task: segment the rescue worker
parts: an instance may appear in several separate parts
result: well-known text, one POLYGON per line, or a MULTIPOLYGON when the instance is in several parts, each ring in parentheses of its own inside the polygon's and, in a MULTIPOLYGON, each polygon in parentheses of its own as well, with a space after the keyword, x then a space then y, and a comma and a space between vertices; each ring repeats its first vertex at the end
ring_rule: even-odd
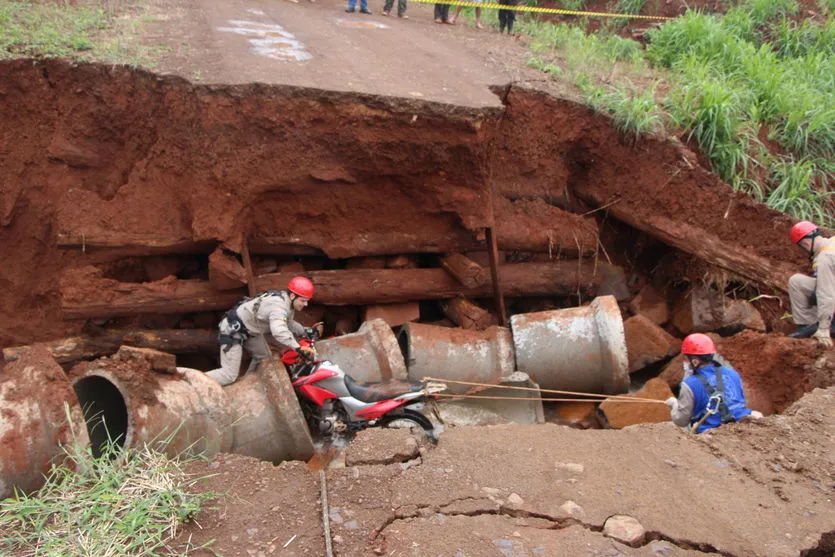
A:
POLYGON ((813 337, 824 347, 831 348, 833 343, 830 337, 830 328, 835 307, 835 240, 831 238, 823 238, 817 226, 809 221, 802 221, 795 224, 790 231, 790 240, 807 253, 812 263, 812 276, 798 273, 793 275, 789 280, 788 287, 793 321, 799 327, 788 336, 795 338, 804 338, 813 337))
POLYGON ((671 420, 680 427, 689 426, 694 433, 701 433, 726 423, 739 421, 747 417, 762 418, 762 414, 747 408, 741 379, 738 373, 730 367, 723 366, 714 360, 716 350, 713 341, 706 335, 698 333, 687 336, 683 341, 681 351, 693 369, 693 373, 682 381, 678 398, 670 397, 664 402, 671 408, 671 420))
POLYGON ((218 342, 221 346, 220 357, 221 367, 206 373, 209 377, 215 380, 223 386, 233 383, 238 378, 244 348, 251 354, 252 359, 249 369, 254 369, 259 363, 272 355, 264 334, 269 332, 284 349, 292 349, 310 356, 315 355, 312 346, 300 346, 296 337, 310 336, 314 328, 318 328, 321 334, 321 322, 309 330, 294 320, 294 312, 303 310, 308 304, 314 293, 314 285, 308 278, 297 276, 290 280, 286 290, 278 291, 270 290, 251 298, 246 298, 228 312, 219 325, 218 342))

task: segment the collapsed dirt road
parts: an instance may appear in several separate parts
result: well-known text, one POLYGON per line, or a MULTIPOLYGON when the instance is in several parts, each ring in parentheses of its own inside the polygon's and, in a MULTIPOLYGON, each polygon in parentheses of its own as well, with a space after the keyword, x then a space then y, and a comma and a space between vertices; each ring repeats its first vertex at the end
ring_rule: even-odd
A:
MULTIPOLYGON (((447 429, 437 445, 419 449, 405 441, 406 432, 372 430, 362 433, 343 455, 344 462, 327 470, 329 513, 336 554, 350 556, 368 555, 521 556, 630 555, 677 556, 707 554, 731 556, 825 556, 835 551, 834 456, 831 449, 835 441, 835 387, 809 393, 783 415, 766 418, 762 423, 734 424, 697 437, 683 432, 670 423, 638 426, 619 431, 580 431, 558 426, 497 426, 447 429), (604 525, 614 515, 631 515, 646 531, 635 539, 634 548, 605 536, 604 525)), ((216 538, 212 551, 226 555, 321 555, 325 544, 320 525, 318 476, 294 462, 275 467, 239 456, 223 455, 214 462, 199 466, 194 472, 216 474, 204 484, 211 489, 230 491, 214 510, 205 511, 180 539, 190 537, 197 544, 216 538)))
POLYGON ((345 13, 345 2, 337 0, 303 1, 297 4, 286 1, 240 0, 207 3, 194 0, 178 0, 152 10, 161 20, 146 26, 143 39, 146 44, 164 46, 169 50, 159 61, 159 72, 176 74, 201 83, 254 83, 285 84, 341 91, 363 92, 452 103, 467 106, 499 106, 500 102, 488 87, 517 79, 522 74, 536 76, 525 69, 526 52, 510 38, 486 31, 482 33, 468 32, 463 21, 457 26, 437 25, 432 22, 432 6, 412 3, 408 9, 409 20, 399 18, 382 16, 382 2, 375 0, 369 3, 374 15, 345 13))

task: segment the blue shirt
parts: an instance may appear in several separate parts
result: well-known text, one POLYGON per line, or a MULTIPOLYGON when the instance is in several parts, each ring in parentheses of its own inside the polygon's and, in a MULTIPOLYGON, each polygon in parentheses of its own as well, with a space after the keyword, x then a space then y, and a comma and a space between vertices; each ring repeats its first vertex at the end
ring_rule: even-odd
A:
MULTIPOLYGON (((696 375, 701 375, 717 391, 716 376, 717 369, 715 365, 707 365, 700 368, 688 377, 684 381, 693 393, 694 399, 693 411, 690 424, 692 425, 699 421, 707 411, 710 394, 696 375)), ((721 372, 724 384, 723 399, 735 421, 738 421, 752 412, 747 407, 740 376, 736 371, 728 367, 722 366, 718 368, 721 372)), ((696 433, 700 433, 722 425, 721 415, 718 411, 711 415, 699 427, 696 433)))

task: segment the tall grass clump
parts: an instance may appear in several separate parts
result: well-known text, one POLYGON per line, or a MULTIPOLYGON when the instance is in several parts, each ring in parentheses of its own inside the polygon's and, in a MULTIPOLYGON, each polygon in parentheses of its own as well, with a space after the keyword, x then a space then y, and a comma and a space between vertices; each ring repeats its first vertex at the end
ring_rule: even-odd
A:
POLYGON ((771 183, 773 189, 769 195, 767 202, 770 207, 798 218, 812 221, 831 228, 835 222, 828 208, 829 198, 832 192, 818 190, 816 186, 825 177, 825 173, 822 169, 819 162, 809 159, 794 160, 793 158, 786 158, 774 162, 770 167, 772 172, 771 183))
POLYGON ((663 130, 663 114, 655 99, 655 87, 642 91, 635 89, 618 88, 610 87, 603 89, 598 87, 584 86, 587 103, 598 111, 608 113, 613 119, 616 127, 626 135, 632 135, 636 139, 645 134, 655 134, 663 130))
POLYGON ((167 555, 186 555, 196 548, 190 547, 177 551, 169 543, 177 536, 181 524, 197 514, 202 504, 216 495, 212 493, 192 493, 189 489, 198 479, 190 478, 184 470, 187 460, 171 459, 153 448, 121 450, 115 443, 109 443, 101 457, 95 458, 89 449, 77 445, 66 448, 66 463, 52 468, 43 487, 31 496, 18 493, 13 497, 0 502, 0 554, 40 555, 69 557, 94 556, 153 556, 163 552, 167 555))

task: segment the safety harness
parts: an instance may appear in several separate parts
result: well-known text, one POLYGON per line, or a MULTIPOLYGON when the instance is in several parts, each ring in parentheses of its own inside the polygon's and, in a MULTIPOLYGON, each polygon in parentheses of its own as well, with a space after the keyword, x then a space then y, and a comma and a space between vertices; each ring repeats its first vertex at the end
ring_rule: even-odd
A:
POLYGON ((708 401, 704 414, 691 428, 691 433, 697 433, 699 428, 710 416, 719 412, 722 424, 736 421, 730 411, 725 401, 725 391, 723 375, 721 369, 721 365, 713 360, 712 364, 716 370, 716 388, 713 387, 704 376, 696 371, 694 374, 702 384, 708 394, 708 401))
POLYGON ((254 316, 256 316, 263 301, 267 298, 273 296, 278 296, 287 297, 286 291, 268 290, 252 298, 246 296, 238 302, 235 306, 228 311, 225 317, 229 326, 231 332, 228 334, 219 333, 217 339, 218 344, 223 346, 223 352, 228 352, 235 345, 242 344, 253 335, 245 326, 238 313, 238 309, 244 304, 254 300, 254 304, 252 310, 254 316))

